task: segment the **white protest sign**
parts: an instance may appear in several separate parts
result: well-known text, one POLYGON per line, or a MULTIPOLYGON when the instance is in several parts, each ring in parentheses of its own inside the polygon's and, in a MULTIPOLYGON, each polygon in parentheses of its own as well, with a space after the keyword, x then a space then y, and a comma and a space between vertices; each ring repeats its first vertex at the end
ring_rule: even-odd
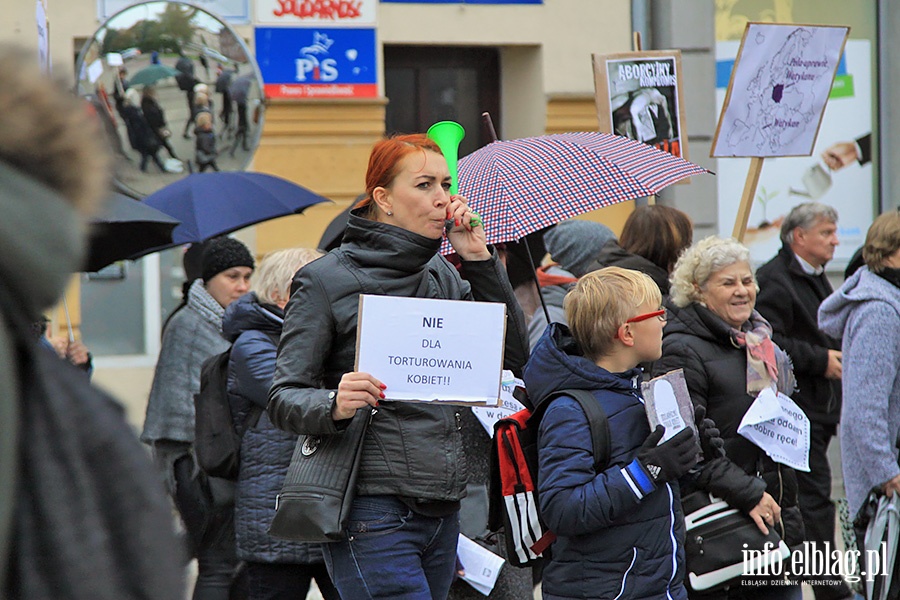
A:
POLYGON ((759 393, 756 399, 744 416, 738 428, 738 433, 748 439, 762 449, 775 461, 805 472, 809 472, 810 426, 809 419, 793 400, 781 393, 777 393, 770 387, 759 393))
POLYGON ((520 386, 524 388, 524 383, 521 379, 515 378, 511 371, 503 370, 501 379, 500 402, 498 406, 484 407, 472 407, 471 410, 491 438, 494 434, 494 426, 497 421, 525 408, 526 407, 513 396, 514 387, 520 386))
POLYGON ((666 428, 660 444, 673 437, 686 427, 690 427, 698 434, 694 421, 694 410, 690 395, 684 375, 683 369, 676 369, 646 382, 642 382, 641 386, 650 427, 653 431, 658 425, 662 425, 666 428))
POLYGON ((88 78, 92 85, 102 76, 103 71, 103 67, 102 63, 100 59, 96 59, 88 65, 87 72, 88 78))
POLYGON ((660 423, 665 427, 665 431, 662 442, 674 437, 679 432, 686 427, 686 425, 680 413, 674 390, 670 382, 664 380, 660 380, 653 383, 654 395, 660 423))
POLYGON ((848 26, 799 25, 786 23, 748 23, 738 53, 714 138, 711 157, 756 157, 811 156, 824 111, 849 32, 848 26))
POLYGON ((124 65, 124 61, 122 55, 116 52, 111 52, 106 54, 106 61, 109 66, 120 66, 124 65))
POLYGON ((38 41, 38 58, 41 71, 45 74, 50 74, 50 58, 49 49, 48 22, 45 7, 42 0, 37 0, 36 7, 36 21, 38 41))
POLYGON ((458 543, 457 556, 465 572, 461 578, 485 596, 489 595, 496 583, 500 570, 505 560, 501 557, 479 545, 460 533, 458 543))
POLYGON ((388 387, 384 392, 387 400, 438 402, 456 404, 477 404, 494 406, 498 405, 505 336, 506 305, 498 303, 361 295, 357 339, 356 371, 371 373, 388 387))

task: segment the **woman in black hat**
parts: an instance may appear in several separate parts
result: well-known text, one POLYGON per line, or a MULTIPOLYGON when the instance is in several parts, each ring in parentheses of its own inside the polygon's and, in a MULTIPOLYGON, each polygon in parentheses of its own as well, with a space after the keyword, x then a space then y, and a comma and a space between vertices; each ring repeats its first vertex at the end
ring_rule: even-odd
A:
POLYGON ((200 369, 205 360, 228 349, 229 343, 222 335, 222 320, 226 306, 249 291, 249 282, 254 266, 254 258, 246 246, 238 240, 222 236, 208 242, 203 252, 200 277, 191 284, 185 306, 172 317, 165 328, 148 404, 142 439, 152 447, 157 463, 165 474, 167 486, 184 521, 192 556, 198 558, 198 576, 193 595, 194 600, 228 599, 238 561, 235 552, 233 513, 233 482, 207 476, 195 466, 192 450, 194 435, 194 396, 200 390, 200 369))

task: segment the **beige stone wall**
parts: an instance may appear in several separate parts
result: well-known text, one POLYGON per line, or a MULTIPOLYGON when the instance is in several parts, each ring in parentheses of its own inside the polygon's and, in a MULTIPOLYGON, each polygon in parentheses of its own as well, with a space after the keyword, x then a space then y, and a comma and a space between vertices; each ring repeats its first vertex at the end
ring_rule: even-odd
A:
POLYGON ((271 250, 295 246, 316 247, 323 231, 333 217, 342 211, 363 191, 365 171, 371 147, 384 133, 385 99, 352 101, 273 101, 268 109, 262 142, 254 161, 254 169, 286 178, 334 201, 332 205, 317 205, 296 216, 287 217, 259 225, 256 229, 256 252, 261 255, 271 250))
MULTIPOLYGON (((379 39, 382 44, 463 45, 488 45, 500 48, 502 121, 499 126, 510 138, 562 131, 597 129, 593 105, 593 81, 590 54, 622 51, 630 48, 630 0, 546 0, 543 5, 379 4, 379 39)), ((315 246, 328 222, 363 191, 365 167, 370 147, 384 132, 384 98, 358 101, 273 101, 268 108, 263 138, 252 169, 285 177, 333 200, 335 204, 310 208, 304 215, 288 217, 261 225, 240 237, 254 242, 257 254, 289 246, 315 246)), ((46 0, 49 23, 51 55, 58 75, 70 78, 79 40, 91 36, 101 23, 96 17, 97 0, 46 0)), ((0 40, 36 47, 34 1, 10 0, 0 25, 0 40)), ((236 31, 252 45, 252 26, 236 26, 236 31)))

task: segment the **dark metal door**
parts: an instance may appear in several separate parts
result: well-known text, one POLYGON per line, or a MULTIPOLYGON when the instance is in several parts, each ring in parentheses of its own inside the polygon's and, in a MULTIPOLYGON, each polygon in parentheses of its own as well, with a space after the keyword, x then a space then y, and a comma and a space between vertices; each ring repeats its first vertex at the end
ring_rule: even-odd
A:
POLYGON ((463 156, 490 142, 490 137, 482 124, 481 113, 489 112, 499 133, 499 61, 497 48, 401 46, 386 46, 384 50, 385 90, 389 101, 386 111, 386 130, 388 134, 423 132, 433 123, 444 120, 456 121, 466 129, 466 135, 460 145, 459 156, 463 156))

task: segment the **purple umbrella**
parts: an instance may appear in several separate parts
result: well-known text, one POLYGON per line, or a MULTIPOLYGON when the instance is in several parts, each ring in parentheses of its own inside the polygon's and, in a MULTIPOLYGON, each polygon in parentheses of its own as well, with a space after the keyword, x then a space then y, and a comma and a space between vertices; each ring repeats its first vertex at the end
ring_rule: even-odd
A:
MULTIPOLYGON (((622 136, 595 132, 578 132, 493 142, 461 159, 458 167, 459 193, 469 199, 470 206, 483 217, 488 244, 522 239, 528 234, 581 214, 621 202, 651 195, 680 180, 709 171, 693 163, 622 136)), ((447 254, 453 250, 445 239, 440 252, 447 254)))

